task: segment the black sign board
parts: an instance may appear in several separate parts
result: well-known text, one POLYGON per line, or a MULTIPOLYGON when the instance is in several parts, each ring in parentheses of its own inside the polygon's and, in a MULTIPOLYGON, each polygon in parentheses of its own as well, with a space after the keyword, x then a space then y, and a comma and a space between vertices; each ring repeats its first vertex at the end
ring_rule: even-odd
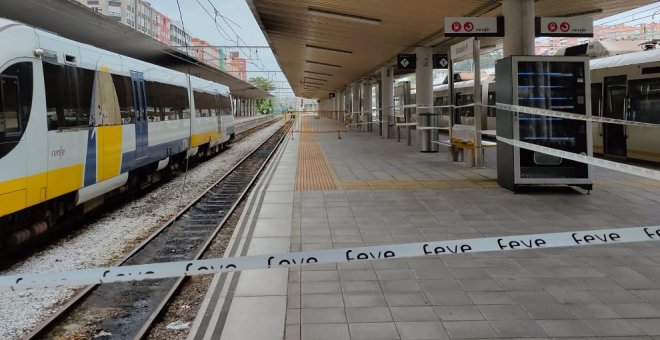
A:
POLYGON ((399 70, 410 70, 414 71, 416 68, 416 55, 414 54, 398 54, 397 57, 397 62, 396 69, 399 70))
POLYGON ((433 69, 448 69, 449 63, 449 58, 447 54, 433 54, 433 69))

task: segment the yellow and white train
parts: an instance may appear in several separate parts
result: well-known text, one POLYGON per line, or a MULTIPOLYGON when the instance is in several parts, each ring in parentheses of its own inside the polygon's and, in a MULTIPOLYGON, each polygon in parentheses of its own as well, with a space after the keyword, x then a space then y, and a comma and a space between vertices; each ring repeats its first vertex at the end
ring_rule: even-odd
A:
POLYGON ((105 198, 134 186, 141 186, 154 180, 162 169, 179 167, 189 157, 217 152, 234 136, 234 124, 232 102, 227 87, 77 42, 16 22, 0 19, 0 175, 0 235, 2 246, 20 243, 44 231, 66 212, 77 207, 87 211, 100 205, 105 198))

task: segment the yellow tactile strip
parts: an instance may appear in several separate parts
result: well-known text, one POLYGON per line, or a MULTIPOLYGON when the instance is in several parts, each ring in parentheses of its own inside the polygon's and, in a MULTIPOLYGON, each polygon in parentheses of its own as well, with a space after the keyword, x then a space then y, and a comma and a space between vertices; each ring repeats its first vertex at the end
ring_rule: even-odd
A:
MULTIPOLYGON (((296 191, 336 190, 338 180, 331 166, 323 153, 319 144, 315 139, 314 134, 304 133, 300 135, 300 145, 298 159, 296 179, 296 191)), ((312 131, 313 127, 314 116, 301 116, 301 130, 306 131, 312 131)))
POLYGON ((327 122, 322 122, 312 116, 300 116, 300 128, 297 132, 308 132, 299 134, 300 142, 296 180, 296 191, 305 191, 334 190, 338 189, 351 190, 367 189, 371 190, 386 189, 441 189, 464 188, 488 188, 497 187, 495 179, 440 179, 418 180, 349 180, 339 181, 330 163, 325 156, 319 144, 314 137, 316 133, 336 132, 341 127, 329 126, 327 122))

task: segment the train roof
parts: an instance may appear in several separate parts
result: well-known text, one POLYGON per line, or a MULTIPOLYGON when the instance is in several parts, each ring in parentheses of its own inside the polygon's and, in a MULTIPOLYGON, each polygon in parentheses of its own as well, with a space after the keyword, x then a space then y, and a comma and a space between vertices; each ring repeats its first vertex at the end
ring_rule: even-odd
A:
POLYGON ((623 66, 656 62, 660 62, 660 49, 655 49, 653 50, 636 52, 608 57, 593 59, 590 62, 590 68, 591 70, 623 66))

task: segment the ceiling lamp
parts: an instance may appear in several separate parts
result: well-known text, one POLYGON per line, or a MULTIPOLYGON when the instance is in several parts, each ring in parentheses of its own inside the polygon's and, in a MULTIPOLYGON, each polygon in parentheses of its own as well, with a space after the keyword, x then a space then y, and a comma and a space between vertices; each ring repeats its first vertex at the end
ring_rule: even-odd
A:
POLYGON ((336 12, 315 8, 309 7, 308 11, 311 15, 336 19, 340 19, 354 22, 359 23, 375 25, 379 25, 382 21, 379 19, 371 18, 355 15, 336 12))
POLYGON ((305 62, 312 64, 320 65, 325 66, 338 68, 342 68, 341 67, 340 65, 326 63, 314 61, 309 60, 305 60, 305 62))
POLYGON ((354 53, 353 52, 345 50, 337 49, 326 47, 317 46, 308 44, 304 45, 308 48, 313 49, 325 51, 334 52, 334 53, 350 55, 354 53))
POLYGON ((304 73, 314 74, 317 75, 328 76, 332 76, 332 74, 318 72, 312 71, 304 71, 304 73))

